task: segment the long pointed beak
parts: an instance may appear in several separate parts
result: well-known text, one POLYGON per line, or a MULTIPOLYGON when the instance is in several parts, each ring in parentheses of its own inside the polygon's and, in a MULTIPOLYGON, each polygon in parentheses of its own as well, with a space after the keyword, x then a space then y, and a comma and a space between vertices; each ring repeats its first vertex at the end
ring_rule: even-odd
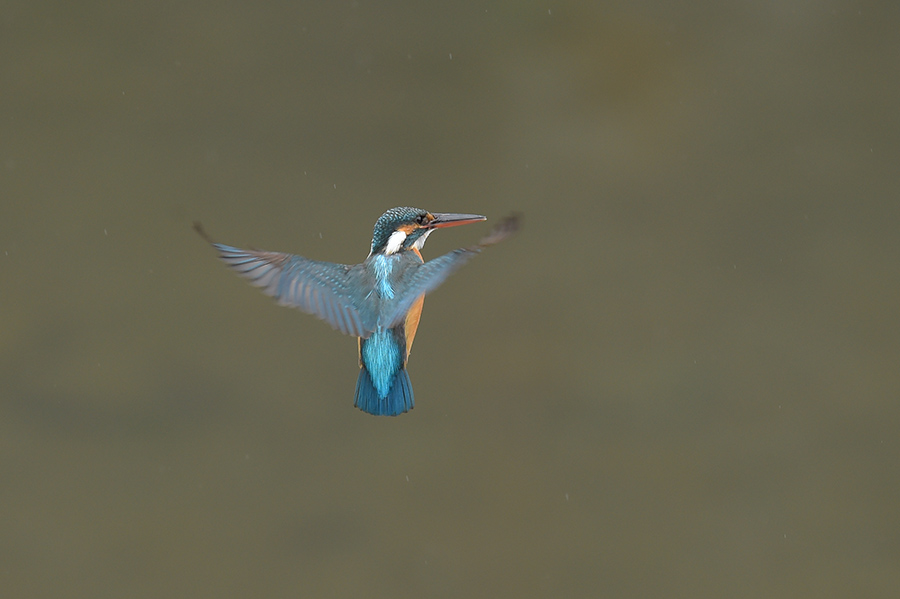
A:
POLYGON ((436 218, 428 224, 432 228, 441 228, 469 224, 487 220, 485 216, 473 214, 443 213, 431 213, 436 218))

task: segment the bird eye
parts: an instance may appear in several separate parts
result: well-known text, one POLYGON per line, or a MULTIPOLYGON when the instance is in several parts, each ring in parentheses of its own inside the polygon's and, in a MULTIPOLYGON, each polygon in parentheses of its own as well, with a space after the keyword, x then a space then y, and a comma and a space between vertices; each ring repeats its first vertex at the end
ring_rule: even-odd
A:
POLYGON ((428 221, 427 215, 420 215, 416 217, 416 223, 419 225, 425 225, 429 222, 428 221))

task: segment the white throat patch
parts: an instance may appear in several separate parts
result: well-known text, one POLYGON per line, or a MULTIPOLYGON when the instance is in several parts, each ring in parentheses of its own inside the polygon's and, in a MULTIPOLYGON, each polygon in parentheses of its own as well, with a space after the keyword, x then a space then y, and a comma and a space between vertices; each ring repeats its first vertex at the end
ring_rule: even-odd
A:
POLYGON ((427 231, 418 238, 414 244, 413 244, 416 249, 421 251, 428 237, 433 231, 435 229, 431 229, 427 231))
POLYGON ((391 234, 385 246, 385 254, 390 255, 399 251, 408 235, 404 232, 399 230, 391 234))

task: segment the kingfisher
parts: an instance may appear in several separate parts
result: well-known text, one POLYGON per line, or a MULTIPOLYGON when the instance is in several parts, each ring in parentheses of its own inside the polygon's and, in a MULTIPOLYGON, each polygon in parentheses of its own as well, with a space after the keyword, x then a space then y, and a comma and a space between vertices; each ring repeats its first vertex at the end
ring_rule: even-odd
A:
POLYGON ((500 242, 518 229, 520 218, 514 215, 504 219, 474 246, 457 249, 427 262, 423 260, 421 251, 429 235, 437 229, 486 221, 483 215, 433 212, 411 207, 396 207, 387 211, 376 221, 369 254, 361 264, 349 265, 318 261, 286 253, 242 249, 214 242, 197 221, 194 229, 217 250, 221 260, 281 305, 294 307, 322 319, 338 331, 358 338, 359 372, 356 386, 354 406, 372 415, 397 416, 414 408, 414 396, 406 365, 419 323, 425 295, 436 289, 451 274, 485 248, 500 242))

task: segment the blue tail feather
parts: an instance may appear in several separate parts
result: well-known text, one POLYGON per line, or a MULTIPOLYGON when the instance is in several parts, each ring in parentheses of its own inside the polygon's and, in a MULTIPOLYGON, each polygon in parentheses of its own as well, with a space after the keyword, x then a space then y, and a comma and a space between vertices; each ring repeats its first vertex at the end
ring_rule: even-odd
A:
POLYGON ((406 369, 402 367, 397 371, 392 384, 387 394, 383 397, 377 392, 367 368, 361 366, 356 387, 355 401, 354 405, 363 411, 375 415, 395 416, 406 412, 414 407, 414 398, 411 383, 406 369))

